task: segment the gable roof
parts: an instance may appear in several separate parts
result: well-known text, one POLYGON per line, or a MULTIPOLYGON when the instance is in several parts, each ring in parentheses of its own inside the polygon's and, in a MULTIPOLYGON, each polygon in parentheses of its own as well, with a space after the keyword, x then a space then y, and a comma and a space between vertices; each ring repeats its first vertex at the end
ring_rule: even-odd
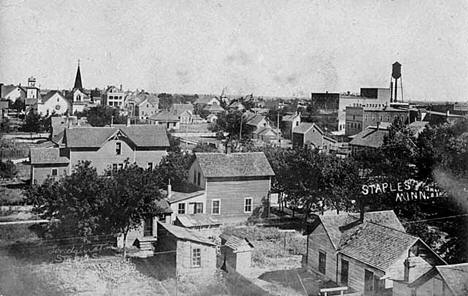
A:
POLYGON ((208 105, 203 109, 210 112, 220 112, 225 111, 221 106, 216 103, 213 104, 209 105, 208 105))
POLYGON ((289 115, 284 115, 282 119, 282 121, 292 121, 296 119, 296 118, 301 116, 301 114, 297 113, 289 115))
POLYGON ((204 214, 179 214, 175 217, 180 223, 184 227, 190 228, 194 227, 213 226, 218 226, 222 224, 216 219, 210 215, 204 214))
POLYGON ((179 121, 179 117, 175 114, 166 110, 163 110, 158 113, 154 115, 153 115, 149 118, 150 120, 166 122, 175 122, 179 121))
POLYGON ((57 90, 54 90, 50 91, 45 95, 42 98, 42 103, 45 103, 56 94, 57 94, 62 98, 68 102, 65 98, 61 93, 61 92, 57 90))
POLYGON ((111 127, 83 127, 69 128, 65 129, 64 141, 67 147, 100 147, 115 133, 120 130, 124 134, 137 146, 142 147, 169 147, 169 142, 165 128, 154 125, 131 125, 133 126, 111 127))
POLYGON ((216 246, 213 242, 206 238, 202 236, 196 231, 191 230, 186 228, 173 225, 172 225, 168 223, 164 223, 158 222, 158 228, 160 227, 168 232, 177 238, 183 240, 193 241, 194 242, 211 246, 216 246))
POLYGON ((384 138, 389 134, 389 130, 387 129, 382 129, 380 128, 378 129, 374 127, 367 127, 365 130, 359 133, 350 141, 349 145, 359 146, 366 147, 374 148, 378 148, 382 146, 384 142, 384 138))
POLYGON ((249 118, 248 119, 246 123, 246 124, 256 126, 263 120, 266 118, 264 117, 266 116, 260 115, 255 114, 249 118))
POLYGON ((1 90, 2 98, 4 97, 13 91, 13 90, 18 89, 24 93, 25 92, 24 89, 18 86, 14 85, 1 85, 1 90))
MULTIPOLYGON (((318 218, 324 227, 329 236, 332 243, 337 250, 340 245, 343 235, 343 231, 340 230, 340 227, 348 225, 355 222, 359 220, 359 213, 350 213, 319 215, 318 218)), ((389 227, 395 229, 399 231, 404 232, 405 230, 398 218, 392 210, 387 211, 382 211, 366 212, 364 215, 364 222, 371 222, 389 227)))
POLYGON ((398 259, 414 245, 420 239, 416 237, 395 229, 370 222, 365 222, 355 228, 349 235, 349 239, 342 242, 339 251, 343 254, 364 263, 379 269, 385 271, 398 259))
POLYGON ((456 295, 468 295, 468 263, 461 263, 463 264, 444 265, 435 267, 451 291, 456 295))
POLYGON ((205 177, 242 177, 265 176, 274 176, 274 173, 264 153, 262 152, 249 152, 247 153, 232 153, 228 154, 222 153, 195 153, 196 158, 205 177))
POLYGON ((321 132, 321 131, 318 127, 318 126, 313 123, 307 122, 303 122, 298 126, 293 128, 293 133, 297 133, 304 134, 308 132, 310 130, 315 127, 321 132))
POLYGON ((59 148, 31 148, 30 151, 30 157, 31 163, 32 165, 39 164, 68 164, 69 162, 69 158, 60 156, 59 148))
POLYGON ((241 238, 233 235, 229 235, 224 233, 220 235, 221 239, 225 240, 225 244, 224 245, 232 249, 235 253, 249 251, 253 249, 254 247, 247 238, 241 238))

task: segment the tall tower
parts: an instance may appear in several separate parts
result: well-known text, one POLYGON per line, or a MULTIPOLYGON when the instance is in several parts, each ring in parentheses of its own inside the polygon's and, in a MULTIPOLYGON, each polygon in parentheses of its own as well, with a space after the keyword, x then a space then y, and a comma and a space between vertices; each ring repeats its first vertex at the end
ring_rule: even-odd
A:
MULTIPOLYGON (((401 78, 401 64, 397 62, 396 61, 393 65, 392 63, 392 77, 394 80, 394 94, 390 97, 394 99, 390 101, 397 102, 397 95, 398 79, 401 78)), ((392 89, 391 92, 393 91, 392 89)))
POLYGON ((78 60, 78 65, 75 81, 73 89, 82 89, 82 83, 80 69, 80 60, 78 60))

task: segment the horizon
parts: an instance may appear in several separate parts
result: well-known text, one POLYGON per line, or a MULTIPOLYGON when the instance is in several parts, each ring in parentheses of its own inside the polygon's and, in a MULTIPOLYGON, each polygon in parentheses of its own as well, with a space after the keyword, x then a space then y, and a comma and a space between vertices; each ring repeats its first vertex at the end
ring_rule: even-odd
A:
POLYGON ((82 2, 78 1, 26 1, 3 0, 0 9, 0 79, 5 84, 27 84, 27 77, 35 76, 40 87, 50 89, 68 89, 72 87, 79 59, 84 88, 90 89, 123 84, 124 89, 141 89, 157 93, 202 94, 220 94, 224 88, 229 95, 242 96, 253 93, 263 97, 292 97, 309 98, 312 92, 356 92, 365 87, 389 88, 392 62, 399 61, 402 65, 402 80, 405 101, 467 101, 468 86, 468 40, 462 33, 468 31, 468 2, 457 0, 458 6, 440 1, 431 4, 421 0, 409 1, 376 1, 368 0, 351 3, 343 1, 300 1, 289 3, 274 1, 267 3, 260 1, 195 2, 185 1, 143 1, 137 5, 123 1, 82 2))

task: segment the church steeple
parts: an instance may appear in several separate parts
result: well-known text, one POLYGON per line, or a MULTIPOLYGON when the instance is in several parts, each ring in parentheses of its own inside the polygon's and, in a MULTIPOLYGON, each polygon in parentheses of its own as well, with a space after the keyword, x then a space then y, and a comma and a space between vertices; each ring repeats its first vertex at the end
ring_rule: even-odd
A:
POLYGON ((75 81, 73 89, 82 89, 82 83, 80 69, 80 60, 78 60, 78 65, 75 81))

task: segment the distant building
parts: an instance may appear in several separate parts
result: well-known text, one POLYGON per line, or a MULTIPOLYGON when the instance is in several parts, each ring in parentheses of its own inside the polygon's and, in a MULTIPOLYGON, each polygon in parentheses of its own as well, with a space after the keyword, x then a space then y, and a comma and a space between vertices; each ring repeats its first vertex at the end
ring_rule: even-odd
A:
POLYGON ((180 127, 180 121, 179 116, 178 116, 172 112, 164 110, 163 110, 148 118, 148 122, 151 124, 164 126, 167 130, 172 129, 178 130, 180 127))
POLYGON ((325 92, 327 93, 312 93, 311 95, 312 107, 316 110, 318 110, 327 113, 334 113, 338 111, 339 107, 339 102, 340 94, 338 93, 331 93, 325 92))
POLYGON ((28 85, 22 88, 24 88, 26 92, 26 98, 31 99, 39 99, 39 89, 40 88, 36 87, 36 78, 32 77, 28 78, 28 85))
POLYGON ((71 103, 64 97, 60 91, 50 91, 44 96, 39 99, 37 107, 38 113, 43 116, 48 116, 52 114, 62 115, 67 114, 71 112, 71 103))
POLYGON ((386 122, 392 124, 396 119, 400 120, 402 124, 409 124, 410 118, 410 111, 408 110, 392 108, 387 106, 374 108, 370 107, 354 106, 347 106, 346 109, 346 128, 345 133, 348 137, 356 134, 362 131, 366 128, 370 126, 375 126, 379 123, 386 122))
POLYGON ((288 139, 292 139, 293 133, 293 129, 299 126, 301 122, 301 113, 299 113, 295 112, 295 113, 291 115, 287 115, 283 116, 282 121, 282 125, 281 130, 284 138, 288 139))
POLYGON ((349 146, 353 155, 354 155, 363 151, 369 151, 377 149, 384 144, 384 140, 389 134, 390 124, 386 123, 382 123, 376 126, 370 126, 365 129, 361 132, 355 135, 351 141, 349 142, 349 146))
POLYGON ((205 111, 209 112, 211 114, 219 114, 225 112, 225 111, 219 104, 215 103, 214 103, 210 105, 206 105, 203 109, 205 111))
POLYGON ((0 98, 9 100, 14 103, 17 99, 25 100, 26 96, 26 91, 22 87, 14 85, 8 85, 0 84, 0 98))
POLYGON ((298 126, 293 129, 293 135, 292 139, 293 147, 302 147, 314 149, 318 149, 319 151, 328 152, 333 151, 337 149, 337 141, 330 136, 326 135, 317 124, 313 123, 303 122, 298 126))
POLYGON ((122 87, 118 88, 115 86, 108 86, 105 92, 104 97, 104 104, 110 106, 118 108, 123 108, 124 107, 124 103, 125 93, 122 89, 122 87))
POLYGON ((158 113, 159 109, 159 97, 155 96, 148 95, 135 101, 135 111, 134 116, 141 120, 145 120, 158 113))
POLYGON ((361 92, 359 96, 355 95, 345 95, 341 94, 339 99, 338 114, 338 131, 344 132, 346 125, 346 107, 357 106, 361 107, 378 108, 382 108, 386 106, 390 105, 391 91, 389 88, 361 88, 361 92))
POLYGON ((132 126, 108 127, 85 127, 67 128, 53 139, 57 147, 46 150, 36 150, 31 147, 31 178, 34 183, 40 184, 49 177, 56 177, 71 174, 75 166, 81 161, 90 161, 92 166, 96 168, 98 173, 102 174, 107 170, 117 170, 123 168, 127 160, 145 168, 154 168, 167 153, 169 142, 165 129, 150 125, 136 125, 132 126))
POLYGON ((346 213, 321 215, 317 217, 308 236, 308 245, 306 266, 331 279, 339 285, 350 288, 361 295, 391 295, 395 281, 403 280, 405 276, 404 261, 411 258, 415 274, 423 274, 434 266, 447 263, 441 258, 419 238, 406 233, 404 228, 393 211, 366 212, 361 220, 358 214, 346 213))

